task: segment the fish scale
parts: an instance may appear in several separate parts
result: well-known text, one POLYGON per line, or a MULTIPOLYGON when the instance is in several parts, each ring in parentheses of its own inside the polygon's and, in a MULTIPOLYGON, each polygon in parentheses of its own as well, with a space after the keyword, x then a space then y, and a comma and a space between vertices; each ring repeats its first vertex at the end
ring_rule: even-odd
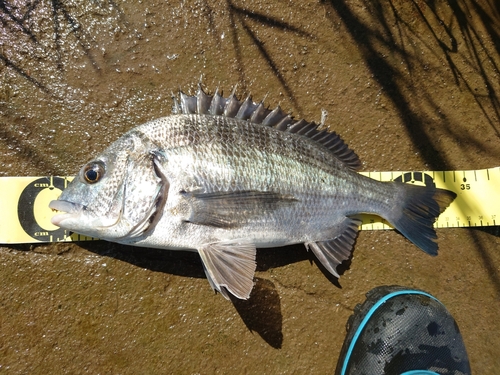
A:
POLYGON ((432 184, 417 186, 394 181, 381 182, 359 174, 360 160, 337 134, 323 129, 315 123, 294 119, 279 108, 270 110, 250 99, 239 101, 234 94, 225 99, 218 93, 209 96, 200 88, 196 96, 181 93, 179 101, 174 101, 174 115, 154 120, 133 129, 114 142, 102 153, 87 163, 57 201, 51 202, 50 207, 62 212, 51 219, 54 225, 89 236, 127 244, 176 250, 193 250, 199 253, 210 285, 228 299, 230 294, 238 298, 247 299, 252 291, 257 247, 274 247, 303 242, 330 273, 338 277, 337 266, 349 258, 361 221, 355 216, 363 212, 378 215, 389 222, 418 247, 432 255, 437 254, 436 235, 432 225, 436 218, 455 198, 455 193, 437 188, 432 184))
MULTIPOLYGON (((173 175, 179 174, 180 170, 188 169, 187 178, 193 177, 195 181, 184 181, 184 186, 202 187, 205 192, 219 191, 250 190, 266 191, 270 189, 281 192, 290 190, 293 194, 304 196, 304 205, 295 205, 292 210, 303 213, 307 208, 316 210, 312 216, 319 220, 325 217, 331 217, 331 209, 326 205, 316 204, 315 200, 322 200, 329 196, 335 196, 342 185, 339 177, 332 179, 333 165, 328 165, 338 161, 333 157, 321 161, 314 147, 297 147, 303 145, 289 145, 286 139, 276 138, 271 142, 274 129, 267 127, 260 127, 258 132, 250 123, 242 123, 236 128, 223 123, 204 124, 207 118, 197 115, 190 115, 190 119, 184 122, 194 126, 193 132, 206 133, 210 132, 208 139, 201 143, 201 147, 190 148, 189 144, 175 133, 175 126, 170 135, 175 142, 171 142, 174 158, 167 152, 167 158, 180 169, 172 172, 173 175), (295 149, 304 156, 305 162, 297 162, 293 155, 281 155, 279 150, 284 148, 288 150, 295 149), (238 138, 254 140, 249 144, 244 143, 229 147, 238 138), (182 153, 178 154, 177 142, 183 144, 182 153), (292 180, 288 177, 294 172, 296 179, 292 180), (193 160, 192 164, 186 160, 193 160), (321 186, 326 182, 326 186, 321 186)), ((284 214, 296 216, 295 211, 284 214)), ((176 119, 182 123, 185 117, 176 119)), ((147 134, 148 129, 140 130, 147 134)), ((152 142, 161 142, 157 138, 152 142)), ((291 243, 295 239, 289 237, 291 243)), ((157 124, 148 127, 158 127, 157 124)), ((296 141, 292 138, 288 141, 296 141)))

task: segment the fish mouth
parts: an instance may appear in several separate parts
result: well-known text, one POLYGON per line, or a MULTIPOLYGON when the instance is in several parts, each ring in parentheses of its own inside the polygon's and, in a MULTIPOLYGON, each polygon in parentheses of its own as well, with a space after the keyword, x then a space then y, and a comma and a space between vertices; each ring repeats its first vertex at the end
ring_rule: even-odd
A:
POLYGON ((61 212, 51 218, 51 224, 61 227, 61 223, 66 219, 73 218, 82 212, 86 208, 83 205, 76 203, 64 200, 52 200, 49 204, 49 208, 57 212, 61 212))

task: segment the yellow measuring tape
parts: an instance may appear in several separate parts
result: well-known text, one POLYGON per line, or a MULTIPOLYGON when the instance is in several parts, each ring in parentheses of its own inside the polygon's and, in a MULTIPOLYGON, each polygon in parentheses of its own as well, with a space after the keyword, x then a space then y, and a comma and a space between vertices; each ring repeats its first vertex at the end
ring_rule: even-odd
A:
MULTIPOLYGON (((67 186, 73 177, 51 177, 0 177, 0 206, 2 210, 0 217, 0 244, 76 241, 93 240, 92 238, 69 232, 51 224, 50 220, 54 213, 48 206, 50 201, 56 199, 67 186)), ((437 228, 496 226, 496 217, 500 217, 500 167, 487 169, 460 171, 391 172, 361 172, 366 176, 382 181, 390 181, 394 180, 422 185, 434 182, 438 188, 444 188, 455 192, 458 196, 447 209, 439 216, 434 225, 437 228)), ((377 216, 371 215, 361 215, 362 224, 361 229, 367 230, 393 229, 386 221, 377 216)))
MULTIPOLYGON (((500 167, 486 169, 459 171, 437 171, 415 172, 360 172, 363 174, 374 179, 382 181, 390 181, 397 180, 408 183, 423 184, 434 182, 436 187, 454 191, 458 196, 447 209, 440 215, 434 224, 436 228, 470 227, 493 226, 497 225, 496 219, 500 213, 500 167)), ((366 230, 393 229, 385 220, 373 215, 362 215, 362 229, 366 230)))

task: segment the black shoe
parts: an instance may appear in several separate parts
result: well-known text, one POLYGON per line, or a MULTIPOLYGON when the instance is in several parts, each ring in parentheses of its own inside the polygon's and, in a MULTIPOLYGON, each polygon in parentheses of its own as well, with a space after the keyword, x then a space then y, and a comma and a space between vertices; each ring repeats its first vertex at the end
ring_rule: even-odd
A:
POLYGON ((382 286, 374 289, 367 293, 367 300, 361 305, 356 306, 354 314, 349 318, 347 325, 347 336, 344 342, 335 375, 382 375, 415 375, 434 374, 449 375, 470 374, 470 367, 465 347, 456 322, 441 302, 431 295, 423 291, 395 286, 382 286))

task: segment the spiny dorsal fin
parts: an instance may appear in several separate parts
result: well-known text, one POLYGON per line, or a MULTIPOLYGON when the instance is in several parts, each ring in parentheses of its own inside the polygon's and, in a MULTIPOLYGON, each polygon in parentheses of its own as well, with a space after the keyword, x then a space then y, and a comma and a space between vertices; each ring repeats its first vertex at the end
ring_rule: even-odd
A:
POLYGON ((180 101, 173 95, 173 114, 221 115, 226 117, 249 121, 253 123, 269 126, 281 131, 295 133, 309 138, 329 149, 337 158, 353 170, 357 170, 361 167, 361 163, 358 157, 336 133, 319 129, 320 125, 313 122, 308 122, 302 119, 297 121, 293 119, 291 115, 286 113, 278 106, 272 110, 264 106, 263 100, 259 103, 253 102, 250 95, 245 100, 241 101, 236 97, 234 90, 229 97, 225 98, 221 95, 217 89, 213 96, 208 94, 203 91, 200 83, 198 89, 196 96, 190 96, 180 91, 179 96, 180 101))

